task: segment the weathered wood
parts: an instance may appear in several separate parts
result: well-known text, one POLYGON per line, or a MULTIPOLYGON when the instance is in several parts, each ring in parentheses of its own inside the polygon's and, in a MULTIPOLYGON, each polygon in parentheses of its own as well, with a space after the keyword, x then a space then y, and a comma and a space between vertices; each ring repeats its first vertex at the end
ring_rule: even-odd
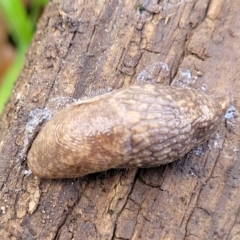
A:
POLYGON ((26 141, 26 130, 30 112, 39 109, 47 108, 53 111, 59 107, 63 97, 80 98, 93 95, 132 84, 137 81, 153 81, 162 84, 172 84, 204 90, 213 96, 220 97, 227 94, 232 97, 232 103, 238 110, 240 84, 238 80, 238 72, 240 68, 239 32, 240 24, 240 7, 237 0, 230 1, 216 0, 170 1, 146 1, 100 1, 76 1, 53 0, 49 4, 40 22, 34 39, 26 57, 25 66, 15 86, 12 96, 1 117, 0 148, 0 235, 2 239, 175 239, 240 239, 239 227, 240 219, 240 196, 239 117, 228 120, 228 124, 220 126, 218 134, 200 148, 194 150, 182 159, 167 166, 149 169, 134 169, 112 170, 75 179, 50 181, 40 179, 29 174, 26 162, 26 152, 32 138, 26 141))

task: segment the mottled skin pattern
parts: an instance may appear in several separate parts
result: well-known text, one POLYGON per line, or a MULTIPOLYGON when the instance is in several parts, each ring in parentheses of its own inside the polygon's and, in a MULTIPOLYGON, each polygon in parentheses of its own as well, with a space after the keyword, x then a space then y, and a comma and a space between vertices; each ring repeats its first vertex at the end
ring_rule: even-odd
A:
POLYGON ((79 177, 91 173, 103 171, 113 168, 134 167, 154 167, 174 161, 182 157, 193 148, 210 138, 217 128, 227 104, 227 100, 221 104, 202 93, 189 89, 149 84, 136 85, 72 104, 58 113, 45 125, 33 143, 28 155, 28 164, 33 173, 42 178, 68 178, 79 177))

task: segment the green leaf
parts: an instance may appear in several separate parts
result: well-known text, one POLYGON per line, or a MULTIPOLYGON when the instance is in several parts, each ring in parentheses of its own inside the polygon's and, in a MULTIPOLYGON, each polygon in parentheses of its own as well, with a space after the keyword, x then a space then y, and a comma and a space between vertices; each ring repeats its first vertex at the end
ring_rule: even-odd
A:
POLYGON ((1 85, 0 90, 0 113, 1 113, 4 107, 5 103, 8 99, 11 94, 11 93, 14 83, 18 76, 20 71, 22 68, 24 63, 25 51, 19 50, 21 51, 18 51, 15 59, 11 67, 7 73, 5 74, 3 82, 1 85))
POLYGON ((1 0, 0 3, 0 10, 1 8, 6 23, 9 29, 14 41, 18 48, 22 49, 26 49, 26 48, 29 44, 31 40, 33 32, 33 25, 29 19, 26 13, 25 9, 20 0, 1 0))

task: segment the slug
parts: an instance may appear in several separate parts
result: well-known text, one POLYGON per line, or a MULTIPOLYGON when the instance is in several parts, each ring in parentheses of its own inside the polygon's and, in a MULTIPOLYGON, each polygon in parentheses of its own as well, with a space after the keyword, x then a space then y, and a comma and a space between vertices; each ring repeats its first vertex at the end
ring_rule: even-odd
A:
POLYGON ((104 171, 113 168, 124 168, 139 167, 144 168, 153 167, 169 163, 182 157, 193 148, 207 140, 215 133, 228 103, 226 99, 222 101, 212 99, 206 95, 195 90, 175 87, 149 84, 135 85, 85 100, 71 104, 55 115, 42 129, 34 141, 28 153, 28 165, 32 172, 39 177, 51 179, 66 178, 74 178, 97 172, 104 171))

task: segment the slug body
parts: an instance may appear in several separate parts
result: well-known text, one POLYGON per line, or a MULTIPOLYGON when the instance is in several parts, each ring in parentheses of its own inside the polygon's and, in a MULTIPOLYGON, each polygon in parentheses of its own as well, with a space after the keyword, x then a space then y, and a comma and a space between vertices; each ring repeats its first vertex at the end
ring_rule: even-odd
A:
POLYGON ((207 140, 215 133, 227 105, 226 101, 221 104, 204 94, 194 90, 160 85, 145 84, 136 85, 72 104, 59 112, 44 126, 34 141, 28 154, 28 164, 33 173, 42 178, 73 178, 96 172, 104 171, 111 168, 152 167, 168 163, 178 159, 182 157, 193 148, 207 140))

